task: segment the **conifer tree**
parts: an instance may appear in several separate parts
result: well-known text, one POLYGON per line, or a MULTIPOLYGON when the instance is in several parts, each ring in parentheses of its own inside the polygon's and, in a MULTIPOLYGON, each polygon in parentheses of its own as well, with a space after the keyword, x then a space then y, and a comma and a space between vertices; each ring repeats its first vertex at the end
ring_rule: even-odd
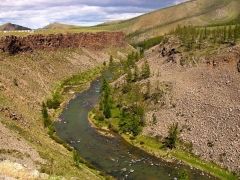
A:
POLYGON ((148 61, 145 61, 142 66, 142 78, 146 78, 150 77, 150 69, 148 61))
POLYGON ((230 25, 228 29, 228 41, 231 42, 232 38, 232 26, 230 25))
POLYGON ((134 80, 135 82, 139 80, 140 76, 139 73, 139 69, 137 65, 135 63, 134 68, 134 74, 133 72, 134 80))
POLYGON ((109 61, 109 65, 110 67, 113 66, 113 58, 111 54, 109 61))
POLYGON ((132 81, 132 79, 133 75, 130 68, 129 70, 128 68, 126 78, 127 83, 133 82, 132 81))
POLYGON ((146 97, 147 99, 150 98, 150 81, 148 80, 147 84, 147 88, 146 97))

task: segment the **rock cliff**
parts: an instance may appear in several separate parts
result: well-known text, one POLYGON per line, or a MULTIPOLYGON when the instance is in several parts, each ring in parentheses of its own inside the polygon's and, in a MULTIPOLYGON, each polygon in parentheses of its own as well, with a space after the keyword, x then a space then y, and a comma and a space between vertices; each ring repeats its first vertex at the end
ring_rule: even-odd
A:
POLYGON ((12 55, 25 52, 31 52, 37 50, 56 50, 64 48, 77 48, 82 47, 87 48, 93 50, 100 50, 106 47, 122 47, 126 45, 125 34, 121 32, 100 32, 96 33, 77 33, 59 34, 41 35, 43 34, 24 36, 26 37, 9 36, 1 37, 0 42, 0 51, 6 52, 12 55))

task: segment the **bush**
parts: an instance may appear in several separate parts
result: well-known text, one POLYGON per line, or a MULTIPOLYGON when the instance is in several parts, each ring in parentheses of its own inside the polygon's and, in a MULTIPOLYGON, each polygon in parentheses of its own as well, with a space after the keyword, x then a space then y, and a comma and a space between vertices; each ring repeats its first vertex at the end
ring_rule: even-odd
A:
POLYGON ((168 137, 166 137, 163 143, 165 147, 172 149, 175 148, 178 140, 179 131, 178 128, 178 123, 175 124, 174 122, 170 127, 168 133, 169 133, 168 137))
POLYGON ((131 84, 125 84, 122 89, 122 92, 125 94, 131 91, 132 89, 132 88, 131 84))
POLYGON ((103 114, 99 112, 100 113, 96 113, 96 115, 94 117, 95 120, 100 121, 104 121, 105 118, 103 114))
POLYGON ((13 81, 14 85, 17 86, 18 86, 18 83, 16 78, 14 78, 13 81))
POLYGON ((189 179, 188 176, 188 171, 186 169, 182 169, 178 174, 178 176, 179 180, 188 180, 189 179))
POLYGON ((48 98, 46 104, 49 109, 57 109, 60 105, 62 101, 62 95, 58 93, 56 94, 54 94, 53 98, 48 98))

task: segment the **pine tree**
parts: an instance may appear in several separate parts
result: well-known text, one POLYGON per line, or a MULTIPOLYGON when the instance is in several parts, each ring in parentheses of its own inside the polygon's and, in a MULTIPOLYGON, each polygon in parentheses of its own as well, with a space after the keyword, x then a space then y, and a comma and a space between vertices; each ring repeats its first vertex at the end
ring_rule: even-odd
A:
POLYGON ((230 25, 228 29, 228 39, 230 43, 232 39, 232 26, 230 25))
POLYGON ((110 67, 113 66, 113 58, 111 54, 109 61, 109 65, 110 67))
POLYGON ((224 26, 223 31, 223 42, 225 42, 227 37, 227 30, 226 26, 224 26))
POLYGON ((146 97, 145 95, 146 99, 150 98, 150 81, 148 80, 147 84, 147 88, 146 97))
POLYGON ((150 77, 150 69, 148 61, 145 61, 142 66, 142 78, 146 78, 150 77))
POLYGON ((237 40, 239 35, 238 36, 238 31, 239 27, 240 26, 236 25, 233 32, 233 39, 235 44, 237 40))
POLYGON ((109 84, 104 76, 102 80, 101 87, 100 87, 102 94, 105 90, 109 89, 109 84))
POLYGON ((170 127, 168 132, 169 134, 167 138, 166 138, 164 142, 165 146, 171 149, 175 148, 178 140, 179 131, 178 128, 178 123, 175 124, 174 122, 170 127))
POLYGON ((135 63, 134 68, 134 74, 133 72, 134 80, 135 82, 139 80, 140 76, 139 73, 139 69, 137 65, 135 63))
POLYGON ((127 83, 133 82, 132 81, 132 79, 133 75, 130 68, 129 70, 128 68, 126 78, 127 83))
POLYGON ((105 102, 107 103, 105 104, 103 113, 106 119, 107 117, 107 119, 110 118, 111 118, 111 108, 109 104, 109 102, 105 102))
POLYGON ((202 49, 201 48, 203 41, 202 33, 201 32, 198 42, 198 49, 202 49))
POLYGON ((44 102, 42 104, 42 111, 41 109, 42 113, 44 127, 49 127, 52 123, 50 118, 48 114, 47 108, 44 102))
POLYGON ((205 26, 204 31, 204 39, 208 38, 207 37, 207 28, 205 26))
POLYGON ((139 61, 139 53, 137 51, 135 54, 135 62, 139 61))

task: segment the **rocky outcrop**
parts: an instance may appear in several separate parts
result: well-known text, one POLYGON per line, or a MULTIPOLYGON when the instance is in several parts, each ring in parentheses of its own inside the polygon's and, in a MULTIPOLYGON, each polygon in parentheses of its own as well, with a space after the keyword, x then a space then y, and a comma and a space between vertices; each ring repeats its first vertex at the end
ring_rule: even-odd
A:
POLYGON ((35 169, 27 168, 25 164, 25 166, 21 164, 14 162, 12 162, 8 160, 5 160, 0 162, 0 179, 10 179, 8 180, 23 179, 27 180, 34 179, 48 179, 49 176, 47 174, 41 173, 37 170, 35 169))
POLYGON ((162 57, 167 57, 166 61, 169 62, 180 64, 183 66, 184 64, 185 66, 183 59, 182 54, 174 48, 171 48, 169 51, 167 47, 163 47, 163 49, 161 51, 162 57))
POLYGON ((121 32, 100 32, 96 33, 77 33, 59 34, 41 35, 43 34, 35 35, 30 35, 25 37, 9 36, 2 37, 0 40, 0 51, 6 52, 12 55, 25 52, 31 52, 37 50, 56 50, 64 48, 77 48, 82 47, 87 48, 93 50, 100 50, 106 47, 124 47, 126 44, 125 38, 125 34, 121 32))

